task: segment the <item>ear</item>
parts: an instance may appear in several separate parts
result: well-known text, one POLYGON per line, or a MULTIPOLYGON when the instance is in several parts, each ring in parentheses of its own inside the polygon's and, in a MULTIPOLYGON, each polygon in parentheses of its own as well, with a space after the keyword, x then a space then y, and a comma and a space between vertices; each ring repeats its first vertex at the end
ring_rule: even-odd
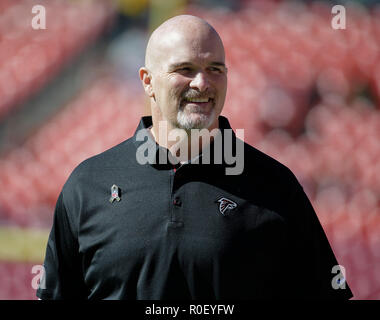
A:
POLYGON ((154 96, 151 79, 151 74, 149 70, 145 67, 141 67, 139 70, 139 76, 145 91, 148 96, 154 98, 154 96))

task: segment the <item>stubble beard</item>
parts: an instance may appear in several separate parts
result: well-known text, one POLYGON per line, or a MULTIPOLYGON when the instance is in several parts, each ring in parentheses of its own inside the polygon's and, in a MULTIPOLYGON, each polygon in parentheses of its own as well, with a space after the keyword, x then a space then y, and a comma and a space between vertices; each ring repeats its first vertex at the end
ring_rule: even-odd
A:
POLYGON ((177 127, 188 131, 192 129, 206 129, 210 127, 213 123, 215 119, 215 109, 214 107, 207 113, 202 112, 202 110, 192 110, 189 112, 181 105, 177 114, 177 127), (195 113, 197 115, 194 117, 195 113))

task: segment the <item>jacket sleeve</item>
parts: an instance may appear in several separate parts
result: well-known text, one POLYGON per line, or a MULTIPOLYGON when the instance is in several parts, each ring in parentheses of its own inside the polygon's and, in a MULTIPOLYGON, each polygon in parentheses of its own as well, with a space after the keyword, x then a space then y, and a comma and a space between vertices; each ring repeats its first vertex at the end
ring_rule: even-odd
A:
POLYGON ((44 272, 41 278, 39 287, 36 294, 39 299, 81 299, 86 298, 86 292, 82 274, 77 233, 71 224, 68 215, 64 202, 62 191, 57 200, 52 228, 49 236, 44 263, 44 272))
POLYGON ((311 204, 301 185, 298 183, 289 201, 289 207, 292 224, 294 228, 292 232, 293 236, 294 259, 298 282, 294 285, 299 289, 297 294, 302 294, 302 298, 311 299, 349 299, 353 296, 348 284, 341 273, 339 265, 325 233, 311 204))

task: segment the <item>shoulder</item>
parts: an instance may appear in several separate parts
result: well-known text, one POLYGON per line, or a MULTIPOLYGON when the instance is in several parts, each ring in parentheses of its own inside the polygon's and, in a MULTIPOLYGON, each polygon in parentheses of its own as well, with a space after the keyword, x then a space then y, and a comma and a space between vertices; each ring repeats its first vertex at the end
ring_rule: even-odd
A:
POLYGON ((244 147, 244 171, 238 181, 241 187, 248 197, 277 212, 281 212, 286 209, 291 199, 297 194, 302 194, 303 189, 295 175, 288 167, 272 157, 245 142, 244 147))
POLYGON ((84 171, 98 168, 117 167, 121 167, 130 165, 134 162, 136 149, 132 141, 132 137, 128 139, 113 147, 89 158, 85 160, 76 167, 73 171, 84 171))
POLYGON ((71 178, 85 174, 87 174, 95 170, 110 168, 114 168, 127 167, 132 165, 135 161, 135 155, 136 149, 133 144, 132 138, 130 138, 113 147, 89 158, 81 162, 73 171, 70 177, 71 178))
POLYGON ((247 175, 251 176, 260 177, 267 180, 272 180, 278 183, 285 182, 292 184, 298 184, 297 179, 294 174, 289 168, 279 161, 249 144, 244 142, 244 148, 245 170, 247 175))
POLYGON ((93 156, 81 162, 72 172, 63 187, 63 192, 65 196, 81 188, 85 185, 90 185, 96 181, 101 180, 107 173, 110 170, 118 171, 129 168, 136 163, 136 158, 135 154, 136 150, 131 137, 121 143, 99 154, 93 156))

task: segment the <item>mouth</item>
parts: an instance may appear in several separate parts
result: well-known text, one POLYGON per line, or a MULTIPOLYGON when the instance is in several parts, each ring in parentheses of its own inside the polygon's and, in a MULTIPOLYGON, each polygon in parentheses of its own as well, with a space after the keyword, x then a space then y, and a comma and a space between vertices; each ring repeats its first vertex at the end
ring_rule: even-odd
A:
POLYGON ((203 98, 187 98, 183 99, 182 104, 184 106, 195 106, 202 110, 204 108, 210 107, 213 105, 214 99, 210 97, 207 97, 203 98))

